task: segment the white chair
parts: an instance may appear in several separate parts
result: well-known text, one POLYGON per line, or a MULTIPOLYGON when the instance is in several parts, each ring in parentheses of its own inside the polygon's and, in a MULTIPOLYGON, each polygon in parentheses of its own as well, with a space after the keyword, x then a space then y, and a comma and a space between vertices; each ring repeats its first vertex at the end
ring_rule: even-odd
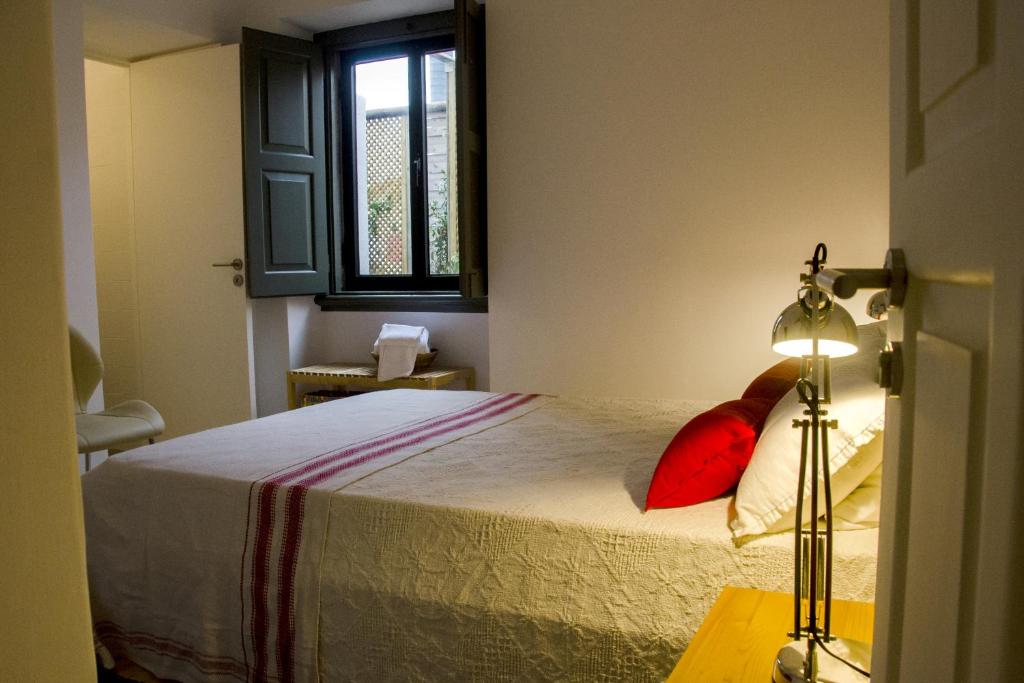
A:
POLYGON ((74 388, 75 416, 79 453, 85 454, 86 471, 91 467, 91 452, 113 449, 125 450, 144 440, 152 444, 155 438, 165 430, 164 418, 149 404, 140 400, 127 400, 99 413, 86 413, 86 405, 103 377, 103 363, 95 349, 76 329, 70 328, 71 363, 74 388))

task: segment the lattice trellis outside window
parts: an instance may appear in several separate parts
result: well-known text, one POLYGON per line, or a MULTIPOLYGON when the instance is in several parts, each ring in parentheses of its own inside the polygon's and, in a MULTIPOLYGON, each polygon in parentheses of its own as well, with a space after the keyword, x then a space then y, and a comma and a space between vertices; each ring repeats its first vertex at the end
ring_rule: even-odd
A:
POLYGON ((402 275, 410 273, 409 186, 408 170, 409 166, 408 115, 382 111, 366 113, 366 176, 368 275, 402 275))

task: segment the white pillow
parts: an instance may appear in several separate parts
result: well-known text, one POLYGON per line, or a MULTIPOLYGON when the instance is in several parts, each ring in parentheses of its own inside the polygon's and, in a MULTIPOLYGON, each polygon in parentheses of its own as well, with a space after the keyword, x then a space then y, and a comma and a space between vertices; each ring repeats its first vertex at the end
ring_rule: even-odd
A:
MULTIPOLYGON (((851 357, 832 360, 832 403, 824 408, 828 411, 827 419, 837 419, 839 428, 829 431, 829 458, 834 505, 847 497, 881 464, 881 439, 872 444, 884 428, 885 392, 878 386, 875 378, 879 352, 885 347, 885 331, 882 323, 859 327, 859 351, 851 357)), ((782 398, 769 415, 748 466, 739 483, 735 500, 735 516, 730 525, 735 538, 792 529, 794 525, 800 454, 801 430, 792 426, 793 419, 803 419, 805 406, 799 402, 795 387, 782 398)), ((805 484, 804 515, 809 515, 811 484, 809 480, 805 484)), ((823 502, 823 486, 819 486, 819 500, 823 502)))
MULTIPOLYGON (((845 530, 871 528, 879 526, 880 516, 881 484, 882 468, 881 465, 868 476, 869 477, 848 496, 833 508, 834 512, 834 528, 838 530, 845 530)), ((881 438, 877 437, 872 442, 881 445, 881 438)))

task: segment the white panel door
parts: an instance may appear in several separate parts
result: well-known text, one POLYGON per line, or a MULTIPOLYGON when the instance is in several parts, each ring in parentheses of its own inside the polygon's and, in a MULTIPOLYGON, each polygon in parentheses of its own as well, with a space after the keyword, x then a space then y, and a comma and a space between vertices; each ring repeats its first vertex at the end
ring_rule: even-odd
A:
POLYGON ((254 397, 250 312, 244 286, 236 286, 231 278, 240 271, 211 265, 244 257, 239 61, 237 44, 161 56, 131 65, 131 89, 135 209, 143 396, 166 417, 168 437, 253 418, 254 397))
POLYGON ((904 249, 911 276, 906 306, 890 317, 890 338, 903 343, 906 371, 903 397, 888 400, 883 520, 881 529, 873 681, 930 682, 1021 680, 1024 633, 1018 622, 1024 606, 1024 462, 1022 455, 1022 355, 1024 332, 1024 3, 1016 0, 898 0, 892 9, 891 246, 904 249))

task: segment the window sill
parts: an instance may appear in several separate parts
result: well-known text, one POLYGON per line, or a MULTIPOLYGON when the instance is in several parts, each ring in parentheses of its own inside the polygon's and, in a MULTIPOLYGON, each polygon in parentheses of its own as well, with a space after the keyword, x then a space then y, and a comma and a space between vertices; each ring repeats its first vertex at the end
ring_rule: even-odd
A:
POLYGON ((317 295, 313 300, 324 311, 379 311, 402 312, 439 312, 484 313, 488 312, 488 301, 486 297, 472 299, 463 297, 458 294, 368 294, 317 295))

